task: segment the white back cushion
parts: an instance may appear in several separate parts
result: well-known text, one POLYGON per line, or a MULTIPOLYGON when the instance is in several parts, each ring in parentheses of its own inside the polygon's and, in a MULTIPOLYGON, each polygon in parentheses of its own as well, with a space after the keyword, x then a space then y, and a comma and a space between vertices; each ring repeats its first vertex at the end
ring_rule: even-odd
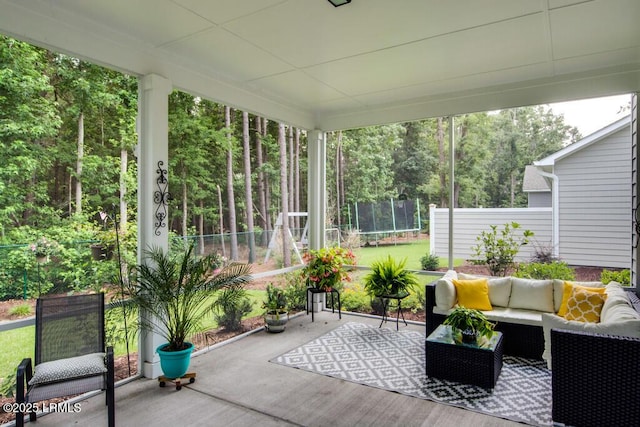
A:
MULTIPOLYGON (((564 289, 564 284, 565 280, 557 279, 553 279, 554 295, 554 312, 558 312, 560 308, 562 302, 564 289)), ((573 284, 585 287, 604 287, 604 284, 601 282, 592 282, 582 281, 566 280, 573 284)))
POLYGON ((511 293, 511 277, 495 277, 467 274, 461 272, 457 274, 459 279, 469 280, 486 277, 488 278, 489 296, 490 301, 493 306, 508 307, 511 293))
POLYGON ((456 302, 456 296, 455 287, 453 284, 452 280, 458 278, 456 271, 450 270, 445 273, 445 275, 436 282, 435 292, 436 306, 441 310, 448 310, 454 306, 456 302))
POLYGON ((509 307, 514 308, 528 309, 546 312, 554 312, 554 299, 553 280, 542 280, 526 279, 511 277, 511 294, 509 302, 509 307))

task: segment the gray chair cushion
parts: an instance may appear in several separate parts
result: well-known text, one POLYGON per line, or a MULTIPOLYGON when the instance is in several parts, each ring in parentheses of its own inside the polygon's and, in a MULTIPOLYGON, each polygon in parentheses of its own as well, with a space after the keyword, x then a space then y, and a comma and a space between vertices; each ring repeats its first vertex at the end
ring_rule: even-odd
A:
POLYGON ((35 374, 29 382, 29 385, 43 384, 106 373, 107 369, 105 363, 105 353, 93 353, 86 355, 41 363, 35 367, 35 374))

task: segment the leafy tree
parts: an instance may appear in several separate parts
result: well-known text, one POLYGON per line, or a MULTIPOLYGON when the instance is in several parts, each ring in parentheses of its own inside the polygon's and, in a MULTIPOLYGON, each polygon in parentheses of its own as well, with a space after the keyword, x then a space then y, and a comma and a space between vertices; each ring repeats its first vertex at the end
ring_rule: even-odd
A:
MULTIPOLYGON (((347 202, 352 203, 359 201, 365 202, 386 199, 397 196, 395 192, 393 166, 394 160, 392 154, 393 150, 401 143, 400 135, 405 132, 400 124, 377 126, 347 131, 343 132, 343 149, 345 166, 343 178, 345 183, 346 197, 347 202)), ((332 162, 328 161, 331 172, 327 171, 328 193, 335 198, 332 190, 335 186, 335 180, 330 177, 335 177, 335 166, 332 162)), ((330 140, 330 149, 334 149, 334 141, 330 140)))
POLYGON ((255 240, 253 215, 253 202, 251 172, 251 157, 250 148, 249 125, 249 116, 247 112, 242 112, 243 132, 243 156, 245 180, 246 213, 248 238, 249 254, 249 263, 255 262, 255 240))
POLYGON ((225 105, 225 127, 227 131, 227 191, 229 214, 229 220, 231 243, 231 259, 235 261, 238 259, 238 251, 237 230, 235 201, 234 190, 234 148, 235 142, 232 136, 231 121, 231 111, 229 107, 225 105))
POLYGON ((437 161, 435 154, 429 150, 428 139, 432 130, 430 126, 431 119, 422 121, 410 122, 402 124, 405 132, 398 144, 393 152, 393 173, 397 194, 406 194, 410 200, 419 197, 424 200, 427 195, 421 190, 426 185, 431 174, 435 172, 437 161))
POLYGON ((484 166, 490 156, 486 141, 490 138, 489 117, 486 113, 477 113, 456 117, 455 124, 457 134, 455 144, 455 168, 454 207, 480 207, 486 202, 486 193, 483 185, 488 170, 484 166))
POLYGON ((487 176, 485 188, 489 196, 489 202, 491 206, 500 207, 521 207, 526 206, 526 196, 522 191, 522 182, 525 166, 560 149, 565 141, 573 141, 578 135, 576 130, 564 124, 562 117, 554 116, 551 111, 541 105, 536 107, 524 107, 500 111, 493 119, 493 138, 490 143, 492 154, 491 161, 487 170, 492 172, 487 176))
POLYGON ((48 76, 47 55, 42 49, 0 35, 0 231, 7 226, 18 226, 45 221, 50 211, 48 205, 47 180, 48 170, 51 165, 47 150, 61 123, 53 96, 54 89, 48 76))

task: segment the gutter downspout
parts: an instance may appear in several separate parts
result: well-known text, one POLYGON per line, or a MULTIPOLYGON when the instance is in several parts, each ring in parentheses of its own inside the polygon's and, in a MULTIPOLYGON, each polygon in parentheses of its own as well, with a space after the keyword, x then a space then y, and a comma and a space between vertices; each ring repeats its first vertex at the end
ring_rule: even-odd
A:
POLYGON ((556 259, 559 258, 559 186, 559 177, 553 173, 545 172, 538 168, 538 173, 542 176, 548 178, 552 180, 552 235, 553 255, 556 259))

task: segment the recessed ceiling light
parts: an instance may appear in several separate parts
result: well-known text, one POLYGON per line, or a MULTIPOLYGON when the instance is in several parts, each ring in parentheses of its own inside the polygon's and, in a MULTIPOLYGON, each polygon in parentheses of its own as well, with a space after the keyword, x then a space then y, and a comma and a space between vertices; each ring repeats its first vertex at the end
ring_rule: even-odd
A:
POLYGON ((351 2, 351 0, 328 0, 333 6, 338 7, 347 4, 351 2))

